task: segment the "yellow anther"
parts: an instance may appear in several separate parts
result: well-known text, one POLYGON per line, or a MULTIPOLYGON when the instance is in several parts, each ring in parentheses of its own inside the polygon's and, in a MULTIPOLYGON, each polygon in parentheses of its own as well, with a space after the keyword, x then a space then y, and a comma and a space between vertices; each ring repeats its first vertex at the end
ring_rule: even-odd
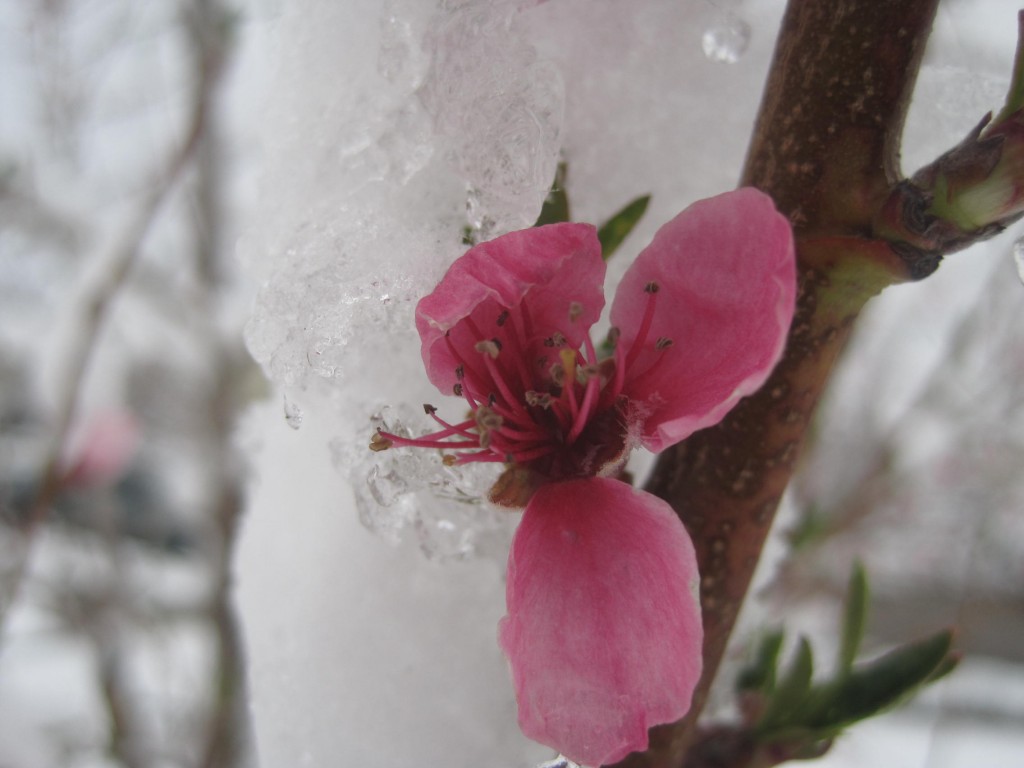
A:
POLYGON ((562 349, 559 354, 564 372, 563 386, 571 386, 575 383, 576 365, 576 351, 569 349, 562 349))

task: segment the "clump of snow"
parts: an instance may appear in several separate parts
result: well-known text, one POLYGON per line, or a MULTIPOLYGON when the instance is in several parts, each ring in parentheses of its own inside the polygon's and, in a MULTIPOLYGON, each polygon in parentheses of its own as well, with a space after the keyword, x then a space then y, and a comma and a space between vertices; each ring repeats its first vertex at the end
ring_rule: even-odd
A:
MULTIPOLYGON (((264 157, 258 213, 238 247, 247 269, 263 283, 245 336, 251 352, 286 398, 251 413, 245 426, 258 475, 238 557, 239 599, 248 641, 255 731, 264 765, 528 766, 552 756, 519 735, 511 686, 494 637, 504 606, 503 563, 513 517, 496 521, 491 510, 454 497, 487 485, 485 478, 449 477, 429 452, 364 451, 384 403, 413 430, 420 403, 445 404, 425 380, 412 318, 414 305, 461 252, 464 226, 483 238, 526 225, 536 216, 559 159, 566 161, 573 219, 598 223, 639 194, 653 195, 647 215, 609 265, 611 286, 658 227, 694 200, 736 186, 782 11, 782 0, 749 0, 728 9, 751 30, 746 52, 727 66, 706 56, 702 38, 724 18, 717 3, 469 0, 357 2, 291 4, 271 26, 266 104, 259 110, 264 157)), ((911 130, 918 143, 950 101, 916 109, 911 130)), ((940 91, 943 67, 961 65, 940 59, 930 62, 940 91)))

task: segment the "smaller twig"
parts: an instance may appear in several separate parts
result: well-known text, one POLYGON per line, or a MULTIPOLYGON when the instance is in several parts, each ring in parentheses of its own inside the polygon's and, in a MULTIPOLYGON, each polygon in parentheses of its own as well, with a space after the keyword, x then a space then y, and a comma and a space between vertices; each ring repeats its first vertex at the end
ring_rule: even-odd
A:
MULTIPOLYGON (((25 545, 11 578, 10 599, 5 608, 13 604, 23 578, 28 547, 36 530, 63 489, 67 479, 63 460, 63 451, 79 410, 82 382, 96 348, 100 331, 114 299, 122 287, 137 259, 144 241, 168 197, 195 154, 206 125, 211 90, 219 70, 211 66, 203 70, 204 79, 198 89, 187 124, 187 132, 180 146, 174 151, 109 258, 109 269, 105 279, 84 300, 78 343, 73 345, 63 382, 65 387, 57 399, 55 425, 37 491, 21 526, 25 545)), ((0 612, 0 630, 2 630, 7 611, 0 612)))

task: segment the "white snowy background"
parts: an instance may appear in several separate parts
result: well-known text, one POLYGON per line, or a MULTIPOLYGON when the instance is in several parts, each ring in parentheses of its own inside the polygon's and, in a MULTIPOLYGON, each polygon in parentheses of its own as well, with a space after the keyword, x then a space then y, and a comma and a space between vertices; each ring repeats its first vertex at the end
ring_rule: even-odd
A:
MULTIPOLYGON (((462 250, 463 226, 486 238, 533 222, 560 159, 565 161, 574 219, 598 222, 638 195, 653 195, 647 215, 610 264, 609 287, 661 224, 693 200, 732 188, 739 175, 782 10, 780 0, 468 0, 253 1, 235 6, 227 73, 217 92, 219 247, 225 272, 211 316, 199 322, 189 303, 204 286, 182 268, 205 187, 184 185, 159 219, 102 336, 83 389, 86 412, 121 404, 148 416, 143 456, 162 474, 161 492, 189 531, 204 531, 210 445, 188 440, 209 425, 184 401, 208 382, 220 351, 245 346, 270 382, 263 392, 255 371, 232 379, 243 390, 231 449, 246 477, 247 501, 231 569, 245 649, 252 750, 238 766, 533 766, 553 755, 519 735, 507 669, 494 640, 504 604, 504 559, 516 519, 475 502, 487 473, 454 473, 423 457, 365 450, 375 422, 417 427, 422 402, 447 405, 421 373, 412 308, 462 250)), ((854 728, 820 766, 1013 767, 1024 754, 1024 523, 1022 517, 1024 294, 1011 257, 1016 231, 949 259, 933 279, 890 290, 871 307, 838 378, 805 472, 791 493, 743 624, 748 631, 784 615, 791 635, 807 630, 827 650, 849 564, 862 557, 877 587, 873 647, 909 639, 958 619, 967 659, 958 673, 905 710, 854 728), (803 532, 790 559, 786 530, 803 532)), ((6 366, 3 405, 10 408, 17 376, 38 412, 53 410, 82 300, 163 157, 180 135, 194 76, 180 30, 192 2, 1 0, 0 10, 0 349, 6 366)), ((209 696, 215 643, 201 609, 215 592, 217 559, 180 561, 132 550, 95 548, 56 526, 39 533, 0 644, 0 766, 199 765, 187 742, 209 696), (96 689, 110 636, 69 624, 55 597, 90 580, 144 594, 160 615, 186 617, 114 632, 142 745, 107 751, 111 697, 96 689)), ((1016 7, 1002 0, 950 0, 941 9, 905 134, 904 165, 909 172, 958 141, 1005 93, 1016 34, 1016 7)), ((10 428, 0 445, 7 466, 30 472, 41 460, 39 443, 10 428)))

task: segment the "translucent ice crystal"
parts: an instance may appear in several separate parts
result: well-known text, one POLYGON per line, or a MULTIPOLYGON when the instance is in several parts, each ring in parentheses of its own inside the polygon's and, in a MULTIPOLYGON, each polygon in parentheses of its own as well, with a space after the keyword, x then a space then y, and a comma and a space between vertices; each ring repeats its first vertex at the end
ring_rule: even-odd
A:
POLYGON ((493 465, 473 464, 447 467, 441 460, 440 452, 402 448, 373 453, 366 449, 367 438, 377 426, 391 433, 407 436, 427 430, 426 424, 417 423, 410 408, 386 406, 377 410, 350 450, 337 449, 336 464, 349 468, 360 520, 366 528, 394 543, 412 536, 426 556, 440 561, 461 560, 479 556, 503 559, 507 552, 508 540, 517 516, 492 508, 484 499, 499 470, 493 465))
POLYGON ((339 387, 396 374, 395 360, 416 362, 412 307, 460 252, 469 188, 478 236, 524 227, 534 221, 553 174, 561 142, 562 88, 558 72, 539 57, 516 26, 517 4, 505 1, 429 4, 391 0, 377 9, 376 25, 366 26, 368 7, 324 3, 283 17, 276 27, 282 41, 282 63, 264 118, 268 140, 260 219, 242 239, 238 252, 263 283, 245 333, 248 348, 274 382, 297 391, 326 380, 339 387), (309 72, 339 72, 340 79, 309 77, 309 72))
POLYGON ((499 231, 521 228, 535 220, 556 168, 561 142, 564 96, 561 75, 555 67, 537 56, 532 46, 515 33, 515 18, 521 3, 511 0, 495 0, 479 3, 447 3, 449 10, 430 31, 429 42, 433 62, 420 93, 445 149, 447 157, 472 188, 477 215, 497 221, 499 231))

